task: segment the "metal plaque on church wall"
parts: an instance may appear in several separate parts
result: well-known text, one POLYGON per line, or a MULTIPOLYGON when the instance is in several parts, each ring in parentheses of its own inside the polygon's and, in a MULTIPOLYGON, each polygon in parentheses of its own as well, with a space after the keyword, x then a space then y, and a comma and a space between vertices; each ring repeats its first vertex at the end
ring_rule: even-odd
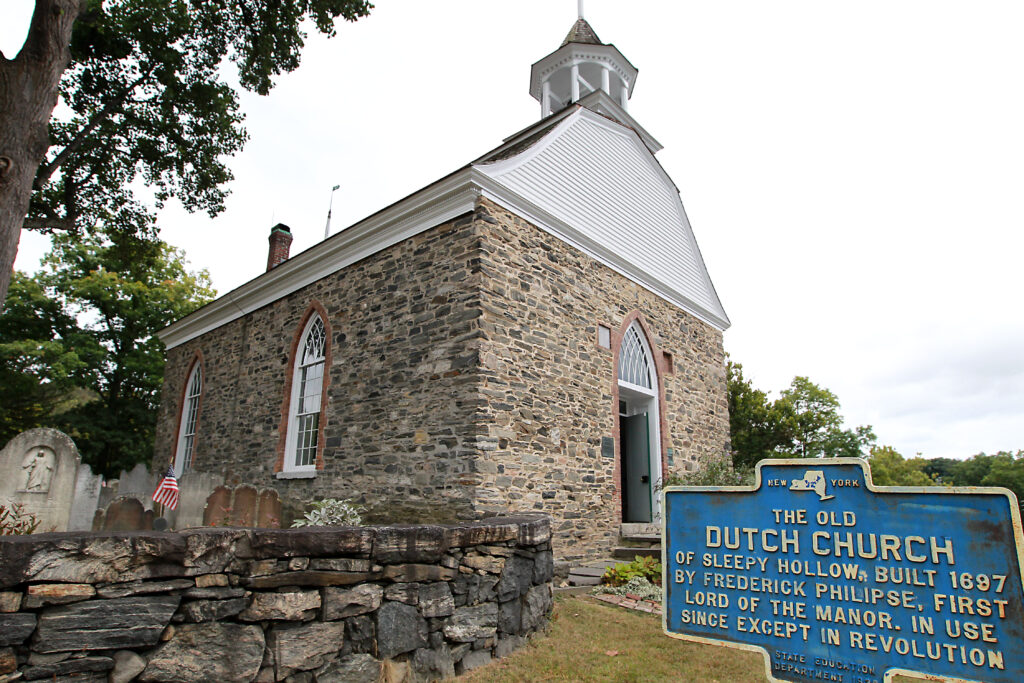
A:
POLYGON ((1024 594, 1022 590, 1021 519, 1016 497, 1008 490, 995 488, 873 487, 866 462, 851 458, 826 460, 766 460, 759 463, 754 487, 670 487, 664 491, 663 565, 665 594, 663 608, 665 632, 672 637, 762 652, 770 680, 799 682, 880 683, 896 672, 914 672, 956 679, 1005 683, 1024 681, 1024 594))

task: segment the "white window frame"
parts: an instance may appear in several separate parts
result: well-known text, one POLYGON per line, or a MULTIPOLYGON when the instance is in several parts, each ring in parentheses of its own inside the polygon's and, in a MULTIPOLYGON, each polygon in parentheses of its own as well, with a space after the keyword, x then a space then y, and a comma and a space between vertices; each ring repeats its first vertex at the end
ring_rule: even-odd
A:
POLYGON ((657 379, 653 361, 653 356, 642 329, 635 321, 625 332, 620 345, 618 375, 619 382, 647 394, 655 395, 657 386, 657 379), (641 379, 646 382, 646 386, 638 382, 633 382, 632 379, 641 379), (631 354, 626 353, 631 350, 635 352, 631 354))
POLYGON ((292 477, 312 477, 316 475, 316 464, 319 447, 319 434, 323 416, 323 390, 327 370, 326 366, 327 346, 329 342, 326 325, 319 314, 314 313, 306 324, 297 347, 292 373, 291 393, 288 410, 288 424, 283 466, 278 476, 283 478, 292 477), (318 323, 323 331, 323 341, 319 355, 307 358, 307 351, 310 344, 310 337, 318 323), (319 372, 317 392, 302 395, 309 380, 305 372, 319 367, 319 372), (316 414, 316 425, 312 430, 303 432, 300 428, 300 418, 316 414), (308 451, 312 448, 312 457, 309 463, 297 464, 300 448, 308 451), (304 405, 304 401, 315 398, 317 405, 317 412, 299 412, 304 405), (300 436, 312 434, 312 443, 299 444, 300 436))
POLYGON ((203 381, 202 364, 198 359, 194 364, 186 382, 186 388, 179 423, 179 427, 175 455, 175 475, 180 478, 191 466, 193 459, 203 381))

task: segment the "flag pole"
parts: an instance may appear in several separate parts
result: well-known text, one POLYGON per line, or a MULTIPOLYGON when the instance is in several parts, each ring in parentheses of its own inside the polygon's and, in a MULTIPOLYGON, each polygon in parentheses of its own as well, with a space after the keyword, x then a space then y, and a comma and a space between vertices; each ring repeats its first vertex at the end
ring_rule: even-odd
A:
POLYGON ((327 219, 325 227, 325 241, 330 235, 330 229, 331 215, 333 204, 333 196, 334 192, 340 188, 340 185, 335 185, 332 189, 330 195, 329 210, 327 215, 327 219))

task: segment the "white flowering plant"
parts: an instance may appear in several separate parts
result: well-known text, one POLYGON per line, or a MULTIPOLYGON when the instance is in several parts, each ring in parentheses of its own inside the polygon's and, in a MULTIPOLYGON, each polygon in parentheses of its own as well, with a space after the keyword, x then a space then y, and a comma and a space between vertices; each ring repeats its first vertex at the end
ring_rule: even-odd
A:
POLYGON ((342 499, 323 499, 312 504, 312 508, 306 513, 304 518, 293 522, 292 528, 319 526, 359 526, 361 522, 361 513, 367 511, 364 507, 353 504, 351 501, 342 499))
POLYGON ((656 602, 662 602, 662 587, 658 585, 653 584, 645 578, 641 577, 633 577, 625 584, 618 586, 614 586, 606 584, 595 587, 592 592, 595 594, 602 593, 612 594, 617 596, 634 595, 641 599, 656 602))

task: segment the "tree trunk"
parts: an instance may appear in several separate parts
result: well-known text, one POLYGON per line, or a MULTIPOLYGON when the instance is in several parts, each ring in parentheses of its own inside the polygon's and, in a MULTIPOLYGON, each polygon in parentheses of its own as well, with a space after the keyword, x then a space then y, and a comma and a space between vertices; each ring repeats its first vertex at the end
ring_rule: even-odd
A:
POLYGON ((0 312, 5 301, 23 223, 28 210, 34 176, 49 147, 48 124, 58 100, 58 88, 61 76, 70 60, 69 43, 74 22, 84 7, 86 0, 37 0, 26 42, 20 53, 12 61, 0 55, 0 312))

